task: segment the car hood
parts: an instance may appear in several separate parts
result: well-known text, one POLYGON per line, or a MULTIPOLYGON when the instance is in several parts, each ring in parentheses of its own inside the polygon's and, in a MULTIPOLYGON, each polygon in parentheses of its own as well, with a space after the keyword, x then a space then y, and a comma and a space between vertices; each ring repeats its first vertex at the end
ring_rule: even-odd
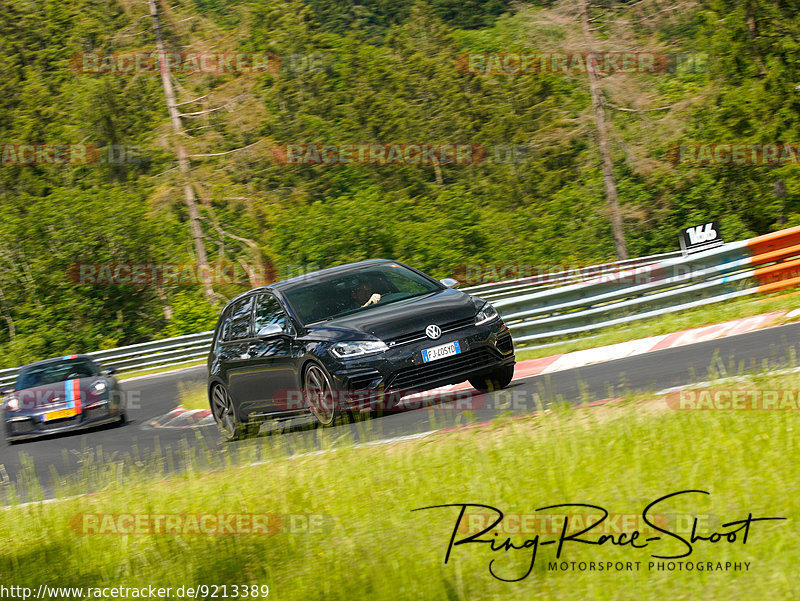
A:
POLYGON ((332 320, 308 326, 309 336, 317 339, 334 340, 379 339, 387 342, 400 336, 424 331, 427 326, 433 324, 441 326, 457 321, 473 318, 483 301, 477 301, 465 293, 454 289, 447 289, 434 293, 368 309, 332 320))
POLYGON ((14 391, 14 395, 19 399, 21 411, 39 412, 50 409, 57 409, 78 401, 81 405, 85 405, 87 401, 96 400, 98 396, 91 392, 91 387, 95 382, 104 378, 100 376, 94 376, 64 381, 14 391))

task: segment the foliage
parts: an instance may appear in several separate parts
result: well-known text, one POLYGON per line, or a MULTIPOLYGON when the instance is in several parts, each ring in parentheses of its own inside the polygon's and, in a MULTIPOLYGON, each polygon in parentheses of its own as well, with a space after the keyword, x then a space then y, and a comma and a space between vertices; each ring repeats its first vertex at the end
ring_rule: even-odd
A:
MULTIPOLYGON (((572 3, 431 0, 427 3, 374 0, 356 4, 321 0, 181 0, 159 6, 169 47, 196 51, 270 53, 281 56, 279 72, 173 74, 187 130, 181 141, 194 156, 191 173, 210 262, 275 264, 281 276, 310 265, 323 267, 370 257, 397 257, 442 278, 474 263, 589 264, 614 258, 585 74, 533 73, 511 75, 466 73, 456 68, 461 53, 571 50, 584 44, 572 3), (484 148, 486 159, 472 165, 286 165, 275 160, 275 148, 306 144, 460 143, 484 148), (511 147, 524 150, 515 161, 507 161, 511 147)), ((210 327, 222 300, 242 291, 242 286, 217 286, 213 303, 196 290, 175 287, 77 285, 66 275, 71 265, 189 263, 196 260, 158 73, 86 73, 75 67, 81 52, 152 52, 154 40, 146 4, 120 0, 0 1, 0 143, 91 144, 101 149, 132 148, 135 160, 63 165, 0 163, 0 348, 8 365, 71 351, 87 351, 210 327)), ((699 64, 677 63, 665 73, 610 74, 602 83, 611 129, 614 168, 632 256, 675 249, 678 229, 718 217, 726 240, 741 239, 800 222, 800 177, 796 166, 673 166, 669 151, 678 144, 795 142, 800 131, 799 16, 794 2, 686 0, 676 12, 648 2, 592 2, 590 8, 603 49, 644 48, 669 56, 706 56, 699 64)))

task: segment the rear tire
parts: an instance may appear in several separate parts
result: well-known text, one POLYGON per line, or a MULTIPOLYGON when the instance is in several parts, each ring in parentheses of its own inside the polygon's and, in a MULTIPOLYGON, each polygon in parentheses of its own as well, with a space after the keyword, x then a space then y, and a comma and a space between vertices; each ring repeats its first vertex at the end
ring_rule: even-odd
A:
POLYGON ((506 388, 513 379, 514 369, 514 364, 499 367, 485 375, 468 380, 473 387, 484 393, 492 392, 506 388))
POLYGON ((250 428, 239 420, 236 414, 232 399, 226 388, 222 384, 217 384, 212 388, 211 395, 211 410, 221 435, 228 441, 234 441, 246 438, 249 433, 250 428))

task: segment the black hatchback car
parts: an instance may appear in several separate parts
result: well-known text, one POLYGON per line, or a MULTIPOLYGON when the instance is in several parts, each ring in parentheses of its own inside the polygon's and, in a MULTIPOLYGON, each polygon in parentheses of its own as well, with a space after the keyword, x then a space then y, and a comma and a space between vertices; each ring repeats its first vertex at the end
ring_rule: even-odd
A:
POLYGON ((454 280, 438 281, 411 267, 389 260, 371 260, 322 270, 248 291, 226 304, 217 324, 208 361, 208 391, 210 407, 222 434, 231 441, 247 435, 261 420, 311 412, 322 426, 332 424, 338 412, 375 408, 389 396, 393 398, 467 380, 483 392, 506 387, 512 381, 515 359, 511 334, 494 308, 486 301, 449 287, 458 283, 454 280))

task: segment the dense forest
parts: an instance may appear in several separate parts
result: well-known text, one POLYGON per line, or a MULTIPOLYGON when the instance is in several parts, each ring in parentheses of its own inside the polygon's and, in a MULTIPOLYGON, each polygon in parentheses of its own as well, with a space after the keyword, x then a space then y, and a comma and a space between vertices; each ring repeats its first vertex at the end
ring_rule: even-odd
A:
POLYGON ((624 237, 627 255, 637 256, 676 249, 678 229, 718 218, 726 241, 800 224, 800 166, 791 150, 772 161, 702 161, 682 161, 681 145, 795 145, 800 141, 800 3, 786 0, 563 0, 524 2, 497 0, 365 0, 347 3, 333 0, 0 0, 0 206, 0 345, 3 367, 66 352, 89 351, 209 329, 224 300, 263 280, 370 257, 392 257, 444 278, 474 264, 579 265, 616 259, 615 232, 624 237), (231 267, 232 277, 213 279, 209 285, 154 276, 135 283, 80 280, 86 265, 186 266, 200 262, 231 267), (606 67, 592 78, 583 61, 588 51, 646 56, 643 69, 606 67), (521 69, 517 58, 559 54, 570 58, 560 66, 521 69), (441 152, 426 160, 389 160, 392 154, 427 145, 441 152), (351 160, 359 147, 384 151, 381 160, 351 160), (447 147, 470 147, 469 161, 448 160, 447 147), (176 57, 172 67, 150 61, 160 50, 176 57), (202 54, 216 60, 210 68, 197 68, 202 54))

